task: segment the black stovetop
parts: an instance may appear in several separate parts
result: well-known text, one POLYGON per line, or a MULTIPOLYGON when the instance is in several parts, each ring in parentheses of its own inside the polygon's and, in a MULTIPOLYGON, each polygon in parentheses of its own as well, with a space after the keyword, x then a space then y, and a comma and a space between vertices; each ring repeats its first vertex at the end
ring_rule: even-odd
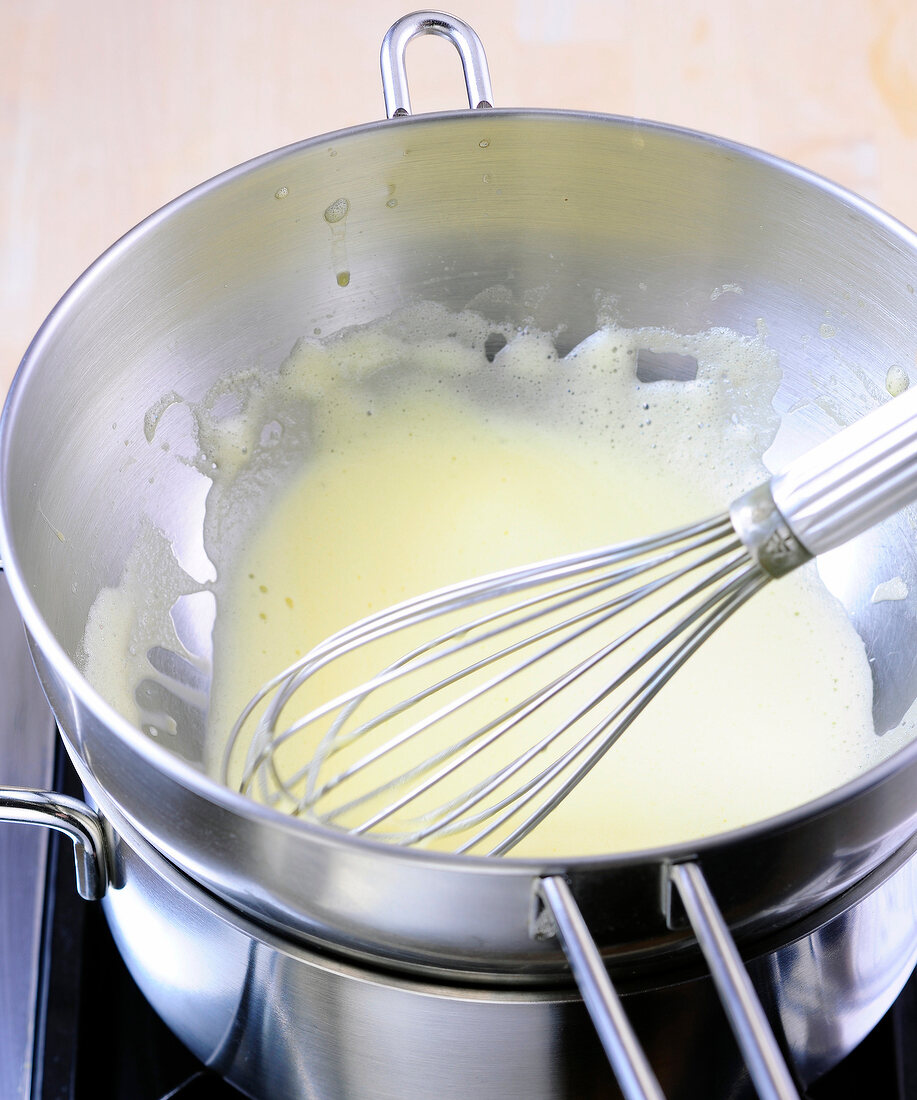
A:
MULTIPOLYGON (((133 982, 116 949, 98 903, 83 902, 75 892, 70 844, 55 837, 51 845, 45 908, 32 1095, 30 1100, 239 1100, 241 1094, 198 1062, 159 1020, 133 982)), ((809 1090, 808 1100, 861 1100, 865 1095, 881 1100, 917 1100, 917 973, 895 1004, 872 1034, 834 1070, 809 1090)), ((65 762, 60 762, 57 788, 80 792, 65 762)))

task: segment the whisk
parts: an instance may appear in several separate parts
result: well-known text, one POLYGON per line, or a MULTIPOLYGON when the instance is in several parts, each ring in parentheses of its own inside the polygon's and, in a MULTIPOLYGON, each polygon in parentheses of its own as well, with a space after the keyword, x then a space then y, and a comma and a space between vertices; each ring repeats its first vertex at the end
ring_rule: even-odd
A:
POLYGON ((732 613, 767 583, 857 535, 917 499, 917 391, 906 391, 810 451, 780 474, 737 499, 723 514, 689 527, 468 580, 398 604, 337 632, 262 687, 241 714, 229 736, 223 767, 228 783, 233 752, 253 726, 238 788, 299 816, 401 845, 424 845, 492 855, 507 853, 569 795, 681 666, 732 613), (366 679, 366 661, 377 645, 387 654, 369 666, 375 673, 366 679), (333 666, 346 688, 321 686, 333 666))

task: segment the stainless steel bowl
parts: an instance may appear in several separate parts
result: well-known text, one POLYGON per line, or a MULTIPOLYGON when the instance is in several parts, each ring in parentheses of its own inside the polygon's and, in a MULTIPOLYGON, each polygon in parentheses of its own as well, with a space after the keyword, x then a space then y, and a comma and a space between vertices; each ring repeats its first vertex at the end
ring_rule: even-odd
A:
MULTIPOLYGON (((694 936, 670 901, 672 867, 699 867, 739 943, 777 934, 854 886, 909 841, 917 824, 917 745, 911 745, 855 782, 777 818, 690 844, 599 858, 558 860, 478 859, 396 850, 288 818, 222 787, 200 769, 200 746, 179 736, 169 748, 145 735, 95 692, 80 672, 80 647, 88 612, 101 587, 117 583, 140 528, 152 517, 172 543, 198 539, 207 480, 149 441, 149 415, 169 394, 196 402, 224 375, 243 368, 274 372, 301 335, 371 321, 419 299, 461 309, 473 304, 495 320, 562 328, 560 353, 596 328, 600 301, 626 326, 653 325, 689 332, 720 325, 751 336, 763 328, 784 369, 777 405, 784 422, 784 458, 863 412, 883 390, 887 368, 913 358, 917 237, 869 204, 793 165, 717 138, 628 118, 486 107, 419 117, 403 116, 305 141, 240 166, 179 198, 126 235, 73 286, 39 331, 15 379, 0 424, 0 552, 49 699, 77 764, 92 784, 103 818, 122 821, 159 855, 233 908, 286 937, 408 972, 497 985, 566 980, 567 960, 555 937, 532 935, 540 884, 551 877, 566 882, 605 958, 618 968, 666 966, 693 949, 694 936), (330 224, 324 212, 346 198, 346 221, 330 224)), ((887 729, 910 704, 917 689, 915 550, 907 515, 863 537, 832 559, 829 578, 861 632, 874 667, 876 724, 887 729), (892 567, 915 595, 879 615, 869 596, 892 567)))

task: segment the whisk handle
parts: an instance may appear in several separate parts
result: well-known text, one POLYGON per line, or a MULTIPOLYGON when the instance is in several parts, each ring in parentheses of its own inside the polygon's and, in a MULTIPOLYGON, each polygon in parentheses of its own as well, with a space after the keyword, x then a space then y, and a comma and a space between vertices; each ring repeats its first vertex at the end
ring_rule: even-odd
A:
POLYGON ((768 483, 774 503, 793 535, 810 555, 819 555, 836 547, 883 520, 917 498, 917 386, 892 399, 806 453, 768 483))

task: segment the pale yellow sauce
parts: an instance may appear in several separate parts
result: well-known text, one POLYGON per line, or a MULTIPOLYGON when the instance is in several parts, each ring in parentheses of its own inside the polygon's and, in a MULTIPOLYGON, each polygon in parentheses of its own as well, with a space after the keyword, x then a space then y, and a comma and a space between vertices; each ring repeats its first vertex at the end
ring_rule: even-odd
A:
MULTIPOLYGON (((461 404, 425 394, 383 409, 343 434, 305 471, 258 531, 227 591, 216 660, 215 718, 222 728, 240 711, 252 689, 335 630, 390 604, 454 580, 652 532, 708 515, 716 505, 706 484, 692 479, 692 469, 652 468, 636 450, 581 441, 568 431, 535 430, 523 419, 475 413, 461 404)), ((862 647, 839 606, 810 578, 796 576, 757 595, 659 696, 578 790, 517 850, 518 854, 581 854, 642 847, 703 835, 771 815, 828 789, 855 773, 872 747, 869 676, 862 647)), ((380 669, 379 657, 356 670, 351 667, 324 687, 325 698, 380 669)), ((315 747, 312 740, 280 757, 283 774, 291 775, 315 747)), ((591 634, 586 647, 599 647, 621 628, 615 624, 591 634)), ((481 703, 465 720, 480 725, 500 701, 481 703)), ((365 789, 367 781, 354 780, 348 794, 365 789)), ((441 744, 431 733, 424 744, 441 744)))
MULTIPOLYGON (((586 343, 566 366, 570 385, 549 391, 545 380, 558 374, 545 337, 522 334, 488 365, 465 333, 400 340, 389 333, 357 333, 329 348, 311 342, 296 351, 277 385, 314 404, 313 445, 300 471, 263 516, 253 504, 251 527, 231 560, 220 563, 210 717, 211 770, 218 772, 226 734, 254 690, 330 633, 407 596, 477 574, 671 528, 710 515, 767 474, 759 462, 774 424, 747 411, 770 403, 756 389, 773 363, 765 349, 722 333, 686 338, 609 331, 586 343), (696 382, 635 384, 632 350, 648 342, 697 355, 701 365, 696 382), (515 378, 524 397, 487 401, 455 380, 500 369, 515 378), (381 364, 409 357, 406 380, 387 392, 371 385, 381 364), (540 386, 547 394, 534 414, 525 398, 540 386)), ((697 653, 564 804, 515 850, 517 854, 587 854, 630 850, 694 838, 759 820, 823 794, 870 766, 902 742, 897 734, 876 739, 871 720, 871 681, 863 646, 842 610, 808 567, 757 594, 697 653)), ((207 448, 225 469, 241 467, 262 427, 255 416, 235 422, 207 448)), ((312 744, 293 742, 279 766, 290 775, 311 755, 312 744)), ((325 690, 338 691, 379 668, 377 659, 362 671, 349 668, 325 690)), ((243 769, 244 744, 234 753, 230 775, 236 783, 243 769)), ((583 652, 608 641, 610 628, 591 634, 583 652)), ((86 651, 100 654, 90 626, 86 651)), ((486 709, 466 717, 477 723, 486 709)))

